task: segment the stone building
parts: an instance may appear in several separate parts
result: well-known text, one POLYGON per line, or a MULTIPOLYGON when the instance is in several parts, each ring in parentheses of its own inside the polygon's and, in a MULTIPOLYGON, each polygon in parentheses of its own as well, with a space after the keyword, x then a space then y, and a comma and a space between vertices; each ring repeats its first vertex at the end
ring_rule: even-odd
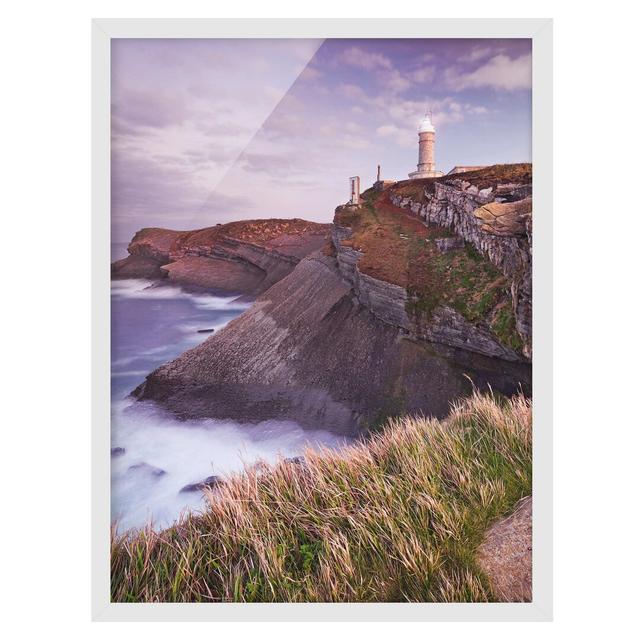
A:
POLYGON ((443 172, 436 171, 435 158, 435 128, 432 123, 431 118, 431 114, 427 113, 421 122, 418 129, 419 147, 419 157, 416 171, 408 174, 410 179, 432 178, 444 175, 443 172))
POLYGON ((350 199, 348 204, 353 205, 358 205, 360 202, 360 176, 353 176, 349 178, 350 190, 350 199))
POLYGON ((456 165, 449 171, 447 175, 451 175, 484 169, 488 165, 476 165, 472 166, 466 165, 456 165))
MULTIPOLYGON (((408 174, 410 179, 434 178, 444 176, 444 172, 436 170, 435 155, 435 145, 436 131, 432 121, 432 112, 427 112, 418 127, 418 133, 419 149, 417 170, 408 174)), ((348 204, 357 206, 360 202, 360 180, 358 176, 350 177, 350 199, 348 204)), ((459 174, 484 169, 488 165, 455 165, 446 175, 459 174)), ((397 182, 393 180, 382 180, 381 175, 381 167, 377 165, 377 177, 372 186, 375 191, 382 191, 397 182)))

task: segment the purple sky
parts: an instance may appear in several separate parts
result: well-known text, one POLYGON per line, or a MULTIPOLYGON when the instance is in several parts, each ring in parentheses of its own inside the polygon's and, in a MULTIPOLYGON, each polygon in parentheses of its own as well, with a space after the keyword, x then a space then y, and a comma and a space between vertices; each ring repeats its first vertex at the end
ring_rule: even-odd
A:
POLYGON ((125 242, 142 226, 192 229, 243 218, 296 217, 330 222, 335 206, 348 200, 348 176, 360 175, 364 190, 374 179, 378 162, 386 179, 406 179, 417 163, 417 125, 426 108, 431 108, 436 129, 436 168, 446 172, 457 164, 486 164, 531 161, 531 40, 221 40, 112 40, 112 240, 125 242))

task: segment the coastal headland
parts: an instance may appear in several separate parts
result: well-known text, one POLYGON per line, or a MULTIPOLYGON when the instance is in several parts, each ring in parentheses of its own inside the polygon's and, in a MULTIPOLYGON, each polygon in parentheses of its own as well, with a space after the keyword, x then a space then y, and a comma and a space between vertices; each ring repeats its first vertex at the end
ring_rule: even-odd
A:
POLYGON ((439 417, 446 415, 453 400, 488 387, 505 395, 531 391, 531 164, 493 166, 463 174, 399 182, 363 192, 360 204, 338 206, 331 226, 296 219, 241 221, 190 232, 143 228, 130 243, 129 256, 113 265, 113 277, 146 277, 231 291, 256 297, 252 307, 207 340, 151 373, 134 393, 141 400, 154 400, 182 418, 212 417, 249 422, 287 418, 309 427, 320 427, 351 435, 377 428, 391 416, 419 413, 439 417))

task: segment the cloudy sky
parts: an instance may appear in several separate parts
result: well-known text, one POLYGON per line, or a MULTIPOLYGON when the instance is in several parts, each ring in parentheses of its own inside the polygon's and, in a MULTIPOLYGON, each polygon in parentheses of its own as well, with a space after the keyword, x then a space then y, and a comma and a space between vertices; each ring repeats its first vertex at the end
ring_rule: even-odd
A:
POLYGON ((112 240, 127 242, 136 230, 146 226, 192 229, 243 218, 296 217, 330 222, 336 205, 348 200, 348 177, 359 174, 364 188, 373 182, 378 162, 386 179, 405 179, 417 162, 417 124, 427 108, 432 110, 436 129, 436 166, 445 173, 457 164, 485 164, 531 161, 531 40, 187 40, 120 40, 112 40, 112 240))

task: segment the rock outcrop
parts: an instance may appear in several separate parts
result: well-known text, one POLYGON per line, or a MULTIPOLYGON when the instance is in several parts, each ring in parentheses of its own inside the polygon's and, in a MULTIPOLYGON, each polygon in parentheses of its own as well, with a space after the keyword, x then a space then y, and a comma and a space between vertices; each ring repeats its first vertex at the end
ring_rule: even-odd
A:
POLYGON ((179 236, 181 232, 160 228, 145 228, 136 233, 128 246, 129 256, 112 264, 111 271, 112 278, 137 278, 156 279, 164 277, 161 266, 171 262, 170 251, 173 244, 179 236))
POLYGON ((528 174, 524 173, 523 182, 502 182, 496 179, 486 187, 488 171, 476 171, 463 177, 445 177, 437 180, 415 181, 424 183, 413 187, 413 193, 406 194, 406 183, 399 183, 400 187, 392 191, 389 198, 394 205, 408 210, 422 218, 425 222, 452 230, 458 237, 471 244, 508 278, 511 284, 511 295, 517 330, 524 343, 523 354, 530 360, 532 331, 531 318, 532 306, 532 208, 530 166, 528 174))
POLYGON ((275 220, 251 220, 226 224, 190 232, 181 232, 155 228, 143 229, 135 235, 128 248, 130 256, 112 264, 112 278, 166 278, 179 284, 257 295, 292 271, 301 258, 316 250, 324 244, 330 226, 301 220, 275 220))
POLYGON ((439 251, 443 253, 446 253, 450 251, 453 251, 464 248, 464 239, 457 237, 451 238, 447 237, 435 239, 435 243, 439 251))
POLYGON ((501 602, 531 602, 532 596, 532 499, 530 495, 520 501, 511 515, 496 522, 488 529, 478 552, 478 563, 488 578, 495 598, 501 602))
POLYGON ((383 321, 354 294, 351 284, 344 278, 336 258, 317 253, 301 261, 292 272, 259 297, 251 308, 204 342, 153 372, 134 393, 138 398, 158 401, 182 418, 207 417, 229 418, 243 422, 257 422, 269 419, 294 419, 303 426, 329 429, 342 434, 354 435, 381 422, 389 415, 420 412, 438 416, 446 416, 452 399, 468 394, 474 384, 483 389, 488 384, 507 395, 529 385, 529 366, 524 363, 507 361, 412 338, 402 327, 383 321))
POLYGON ((326 227, 321 226, 294 241, 273 229, 260 241, 228 232, 211 239, 209 230, 180 235, 172 244, 163 271, 199 284, 217 282, 260 293, 251 308, 196 347, 154 371, 133 393, 140 399, 158 401, 181 418, 228 418, 244 422, 258 422, 270 419, 295 420, 303 426, 329 429, 352 436, 383 422, 388 416, 418 412, 439 417, 448 413, 451 401, 469 393, 474 386, 510 395, 519 390, 531 393, 530 342, 522 349, 500 338, 499 321, 512 292, 519 334, 530 339, 531 243, 530 188, 523 184, 501 181, 485 184, 494 167, 477 177, 415 181, 390 187, 358 207, 338 207, 330 243, 314 253, 303 253, 324 240, 326 227), (471 256, 467 244, 475 248, 471 256))
POLYGON ((409 319, 406 312, 407 292, 405 288, 370 276, 361 272, 358 267, 358 262, 363 254, 359 251, 344 245, 342 241, 351 237, 351 229, 334 224, 332 235, 332 240, 336 253, 338 269, 343 278, 351 287, 357 299, 375 316, 384 322, 397 327, 408 329, 410 325, 409 319))
POLYGON ((351 286, 358 301, 376 317, 387 324, 403 330, 410 336, 451 347, 465 349, 484 355, 512 361, 521 360, 515 351, 502 343, 485 328, 474 325, 453 309, 445 306, 438 307, 432 314, 428 323, 418 323, 415 318, 410 317, 407 310, 409 298, 406 288, 370 276, 360 271, 357 261, 363 256, 361 252, 343 244, 343 240, 351 237, 350 229, 334 225, 332 237, 336 253, 338 268, 344 280, 351 286))
POLYGON ((476 325, 468 321, 458 312, 448 306, 442 306, 435 309, 432 314, 429 322, 415 329, 419 336, 425 340, 475 352, 484 355, 511 361, 517 361, 521 360, 514 350, 504 345, 489 331, 481 325, 476 325))

